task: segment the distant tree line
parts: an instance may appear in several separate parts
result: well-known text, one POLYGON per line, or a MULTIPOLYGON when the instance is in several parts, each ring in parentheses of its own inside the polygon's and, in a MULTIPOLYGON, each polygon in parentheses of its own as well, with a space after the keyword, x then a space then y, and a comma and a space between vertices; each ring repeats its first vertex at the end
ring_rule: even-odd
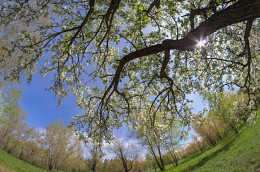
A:
POLYGON ((26 114, 22 109, 19 104, 22 93, 19 89, 11 89, 2 87, 0 98, 0 147, 8 153, 33 165, 44 168, 48 170, 57 170, 67 172, 78 172, 83 171, 88 172, 92 171, 93 172, 101 171, 105 172, 110 171, 136 171, 136 172, 145 170, 144 163, 140 153, 140 149, 137 145, 121 140, 115 140, 106 148, 102 145, 103 143, 77 135, 73 127, 67 127, 59 120, 54 123, 50 124, 44 129, 40 130, 40 131, 34 128, 30 128, 25 122, 26 114), (109 152, 112 154, 116 155, 113 159, 103 159, 105 152, 109 152))
POLYGON ((9 153, 34 165, 45 168, 49 170, 55 169, 65 171, 80 171, 84 166, 83 152, 81 144, 78 138, 73 134, 74 132, 72 128, 65 127, 62 122, 58 120, 58 121, 48 126, 42 131, 38 131, 34 128, 30 128, 25 122, 26 116, 24 111, 20 107, 18 102, 21 96, 21 91, 14 89, 2 91, 1 96, 1 103, 0 126, 0 144, 1 148, 5 150, 9 153))
MULTIPOLYGON (((0 147, 9 153, 17 157, 34 165, 50 170, 58 170, 66 172, 78 172, 83 171, 90 172, 130 172, 139 172, 151 169, 160 169, 162 172, 167 164, 179 165, 179 160, 201 151, 207 147, 215 145, 231 132, 238 134, 240 126, 254 121, 255 116, 251 113, 252 105, 248 104, 248 96, 242 93, 237 94, 227 93, 204 93, 203 97, 210 108, 203 114, 196 114, 197 118, 192 121, 192 128, 196 133, 189 144, 183 146, 188 135, 187 131, 182 130, 182 123, 173 123, 172 127, 154 127, 162 125, 162 119, 156 117, 155 121, 149 120, 149 116, 144 114, 140 116, 145 119, 139 119, 137 125, 142 125, 141 130, 137 130, 133 129, 131 136, 133 140, 118 138, 113 139, 110 143, 106 143, 93 137, 90 138, 80 133, 75 132, 73 127, 67 127, 59 120, 49 125, 41 131, 29 127, 25 122, 26 114, 19 105, 19 101, 22 93, 17 89, 12 89, 2 86, 1 92, 0 111, 0 147), (112 156, 109 159, 105 158, 106 152, 112 156)), ((160 112, 166 119, 168 114, 164 114, 160 112)))
POLYGON ((214 93, 204 92, 203 95, 204 100, 208 103, 209 108, 204 115, 202 115, 200 120, 197 120, 192 123, 192 127, 197 134, 192 137, 192 141, 184 148, 179 152, 182 159, 183 158, 201 151, 206 148, 210 146, 214 146, 220 141, 224 139, 230 133, 239 134, 239 128, 244 125, 252 125, 256 121, 255 118, 257 117, 256 113, 252 109, 256 108, 256 104, 250 104, 250 101, 248 99, 248 95, 242 92, 235 93, 214 93))

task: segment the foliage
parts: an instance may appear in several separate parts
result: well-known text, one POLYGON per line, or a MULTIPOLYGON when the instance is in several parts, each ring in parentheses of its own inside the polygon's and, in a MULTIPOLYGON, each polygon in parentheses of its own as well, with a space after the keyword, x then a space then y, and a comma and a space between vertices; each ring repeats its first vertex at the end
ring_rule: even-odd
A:
POLYGON ((1 103, 0 122, 0 132, 1 130, 0 139, 0 145, 3 147, 7 147, 9 140, 10 142, 11 137, 14 137, 19 135, 19 130, 23 128, 24 128, 25 123, 24 125, 23 121, 26 117, 23 111, 19 105, 18 102, 21 96, 21 92, 19 90, 11 89, 12 90, 6 89, 2 89, 1 99, 1 103))
MULTIPOLYGON (((230 131, 229 125, 230 124, 225 121, 223 121, 208 115, 202 123, 198 125, 199 124, 194 124, 193 127, 197 134, 201 137, 203 143, 204 142, 205 142, 210 145, 214 146, 218 141, 223 139, 230 131)), ((234 127, 236 127, 237 124, 235 123, 231 125, 234 127)))
POLYGON ((40 137, 40 140, 41 148, 43 148, 45 152, 46 160, 46 166, 48 170, 57 169, 59 169, 66 159, 67 149, 69 145, 71 136, 72 136, 72 132, 66 127, 64 125, 59 119, 58 121, 46 127, 46 132, 43 133, 42 137, 40 137))
POLYGON ((209 112, 207 115, 208 116, 212 119, 213 118, 218 118, 214 120, 221 120, 237 133, 236 125, 242 122, 246 122, 253 123, 255 122, 256 112, 251 110, 256 109, 256 105, 254 101, 249 99, 247 95, 243 93, 234 94, 230 93, 215 93, 203 92, 204 98, 208 103, 210 107, 209 112))
POLYGON ((84 167, 85 169, 84 157, 84 153, 82 143, 78 136, 72 137, 68 139, 71 140, 69 144, 69 148, 67 148, 66 154, 66 158, 64 164, 65 164, 63 168, 66 169, 63 171, 83 171, 84 167))
POLYGON ((39 61, 45 61, 40 70, 43 76, 54 71, 53 85, 51 89, 61 98, 67 96, 69 91, 77 97, 77 105, 83 109, 85 113, 75 117, 75 121, 78 125, 78 130, 86 130, 89 135, 101 130, 102 136, 111 139, 113 129, 122 126, 124 122, 136 123, 132 117, 136 115, 137 110, 142 109, 144 105, 151 106, 147 113, 154 112, 154 116, 158 115, 156 109, 174 114, 172 121, 176 120, 186 122, 193 118, 189 107, 189 101, 186 96, 196 90, 198 91, 206 89, 223 90, 224 87, 234 88, 239 87, 249 94, 259 91, 259 57, 258 34, 260 10, 260 4, 258 0, 240 0, 224 1, 206 0, 184 1, 154 0, 155 1, 135 0, 125 1, 117 0, 103 1, 99 0, 79 1, 51 0, 47 1, 35 0, 26 1, 14 0, 0 2, 0 19, 1 27, 10 27, 17 22, 21 26, 17 36, 10 38, 11 45, 1 47, 4 56, 0 59, 15 59, 16 65, 12 67, 9 77, 17 79, 26 68, 30 81, 36 65, 39 61), (52 54, 52 57, 45 57, 44 53, 52 54))
POLYGON ((144 109, 144 112, 139 112, 139 115, 134 116, 135 122, 132 128, 137 129, 133 133, 136 137, 141 143, 148 151, 154 164, 160 168, 160 170, 164 170, 165 166, 165 159, 164 157, 167 152, 170 157, 170 161, 177 166, 178 164, 178 158, 175 153, 181 139, 185 138, 187 131, 182 132, 180 128, 182 126, 180 123, 171 121, 172 115, 164 112, 158 112, 159 116, 153 117, 154 113, 147 113, 144 109), (167 123, 169 125, 164 125, 167 123))

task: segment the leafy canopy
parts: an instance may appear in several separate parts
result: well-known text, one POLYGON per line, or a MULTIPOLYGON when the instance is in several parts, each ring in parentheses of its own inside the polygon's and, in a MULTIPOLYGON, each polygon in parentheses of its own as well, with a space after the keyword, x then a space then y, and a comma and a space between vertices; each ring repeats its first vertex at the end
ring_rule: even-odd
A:
POLYGON ((230 88, 241 89, 251 95, 259 90, 259 57, 258 34, 260 10, 260 0, 196 0, 192 1, 168 0, 91 0, 87 1, 79 0, 70 1, 64 0, 50 0, 46 1, 38 0, 13 0, 0 2, 0 18, 1 28, 19 24, 18 36, 9 36, 11 46, 2 46, 1 62, 11 58, 18 62, 12 67, 6 79, 17 79, 26 68, 30 80, 38 62, 44 61, 39 70, 43 76, 49 73, 54 73, 53 84, 50 88, 61 98, 66 97, 71 91, 77 98, 77 105, 85 110, 85 114, 80 114, 74 118, 79 130, 85 129, 88 134, 100 133, 108 139, 112 137, 111 132, 114 127, 120 127, 125 121, 134 126, 136 125, 134 116, 141 115, 145 112, 155 119, 158 112, 168 113, 171 118, 164 118, 165 125, 170 125, 176 120, 188 125, 193 115, 186 95, 196 91, 200 92, 206 89, 213 90, 222 90, 226 87, 230 88))

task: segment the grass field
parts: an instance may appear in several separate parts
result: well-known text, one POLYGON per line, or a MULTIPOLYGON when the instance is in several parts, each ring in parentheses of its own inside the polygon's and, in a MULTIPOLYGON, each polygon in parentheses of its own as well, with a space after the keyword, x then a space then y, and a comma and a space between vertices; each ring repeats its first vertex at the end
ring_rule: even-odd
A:
POLYGON ((4 150, 0 149, 0 172, 47 172, 46 170, 36 167, 32 165, 13 156, 5 152, 4 150))
MULTIPOLYGON (((214 172, 212 171, 221 172, 260 172, 260 119, 258 118, 256 124, 252 126, 243 126, 239 131, 239 135, 232 133, 230 134, 224 139, 220 142, 214 147, 205 151, 199 155, 188 158, 181 161, 179 167, 174 167, 170 165, 166 167, 166 171, 169 172, 195 171, 202 172, 214 172)), ((258 117, 260 116, 260 111, 258 111, 258 117)))

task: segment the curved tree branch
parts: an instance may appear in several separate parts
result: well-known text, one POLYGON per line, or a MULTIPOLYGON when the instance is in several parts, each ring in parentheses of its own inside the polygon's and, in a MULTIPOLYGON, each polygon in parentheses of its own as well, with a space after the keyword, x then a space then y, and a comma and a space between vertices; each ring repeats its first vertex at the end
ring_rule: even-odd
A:
POLYGON ((213 15, 203 22, 196 28, 188 33, 183 39, 175 40, 171 40, 169 39, 165 40, 160 44, 155 45, 138 50, 127 55, 123 57, 120 61, 116 71, 113 79, 111 83, 107 89, 103 97, 105 98, 110 90, 114 87, 114 90, 118 90, 118 85, 120 80, 120 76, 126 63, 138 58, 155 54, 160 52, 167 51, 172 49, 186 51, 193 51, 197 45, 200 40, 204 40, 206 37, 227 26, 254 18, 260 17, 260 0, 241 0, 236 3, 232 5, 225 9, 215 13, 213 15))

